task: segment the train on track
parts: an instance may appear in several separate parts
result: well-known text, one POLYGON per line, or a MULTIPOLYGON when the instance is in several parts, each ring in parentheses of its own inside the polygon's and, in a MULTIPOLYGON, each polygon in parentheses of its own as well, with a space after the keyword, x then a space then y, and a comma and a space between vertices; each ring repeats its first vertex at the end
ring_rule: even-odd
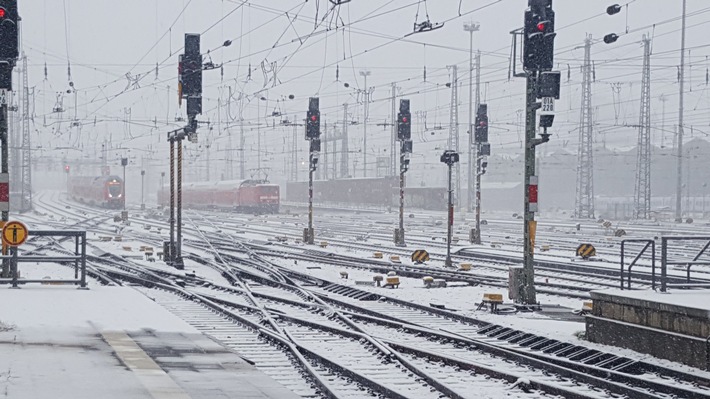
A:
POLYGON ((73 200, 93 206, 114 209, 119 209, 124 207, 125 199, 125 189, 123 180, 120 177, 111 175, 105 175, 103 176, 78 176, 70 177, 68 183, 68 194, 73 200))
MULTIPOLYGON (((265 180, 232 180, 215 182, 185 183, 182 187, 182 206, 195 209, 206 208, 217 208, 233 210, 246 213, 270 214, 278 213, 280 202, 280 187, 275 184, 270 184, 265 180)), ((161 188, 158 193, 158 203, 163 206, 170 206, 169 188, 161 188)))
MULTIPOLYGON (((314 182, 314 203, 321 205, 351 208, 393 208, 399 205, 399 177, 389 176, 391 177, 355 178, 331 180, 318 180, 314 182)), ((422 209, 442 211, 446 209, 446 188, 438 187, 418 187, 406 186, 405 191, 405 206, 422 209)), ((294 203, 306 203, 308 199, 308 182, 287 182, 287 191, 288 201, 294 203)))

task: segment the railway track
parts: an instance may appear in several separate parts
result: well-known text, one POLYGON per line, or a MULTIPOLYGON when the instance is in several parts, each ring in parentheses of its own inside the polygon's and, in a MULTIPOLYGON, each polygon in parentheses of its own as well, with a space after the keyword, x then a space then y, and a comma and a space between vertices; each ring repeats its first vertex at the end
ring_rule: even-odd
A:
MULTIPOLYGON (((486 381, 491 392, 526 398, 557 396, 579 398, 633 397, 638 398, 685 397, 710 398, 710 393, 701 386, 708 382, 701 377, 665 369, 589 348, 486 323, 443 310, 396 300, 361 301, 363 295, 373 298, 372 294, 295 272, 269 262, 268 256, 283 256, 228 234, 219 239, 210 238, 197 228, 187 235, 209 243, 208 247, 195 247, 190 241, 185 244, 190 260, 211 268, 228 283, 177 273, 164 267, 139 265, 110 258, 100 269, 116 279, 145 287, 141 289, 206 333, 238 345, 258 365, 275 373, 284 369, 298 370, 284 378, 283 383, 306 397, 360 398, 365 397, 409 398, 432 397, 480 397, 480 393, 467 390, 473 380, 486 381), (208 260, 204 254, 209 254, 217 261, 208 260)), ((191 223, 208 223, 195 214, 191 223)))

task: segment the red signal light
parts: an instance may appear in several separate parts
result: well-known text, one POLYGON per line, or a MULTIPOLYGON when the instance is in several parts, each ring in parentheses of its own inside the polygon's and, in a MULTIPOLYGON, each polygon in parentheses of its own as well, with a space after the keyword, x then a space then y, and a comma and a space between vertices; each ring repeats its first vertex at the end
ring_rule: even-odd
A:
POLYGON ((545 24, 543 23, 538 23, 537 26, 538 31, 543 32, 545 29, 545 24))
POLYGON ((0 18, 5 18, 6 14, 6 10, 4 8, 0 8, 0 18))
POLYGON ((312 122, 316 122, 317 121, 317 117, 316 115, 312 115, 310 119, 311 119, 312 122))
POLYGON ((408 123, 408 119, 406 116, 402 118, 402 122, 404 123, 408 123))
POLYGON ((70 170, 70 166, 69 165, 65 165, 64 169, 66 173, 67 171, 67 174, 70 170))

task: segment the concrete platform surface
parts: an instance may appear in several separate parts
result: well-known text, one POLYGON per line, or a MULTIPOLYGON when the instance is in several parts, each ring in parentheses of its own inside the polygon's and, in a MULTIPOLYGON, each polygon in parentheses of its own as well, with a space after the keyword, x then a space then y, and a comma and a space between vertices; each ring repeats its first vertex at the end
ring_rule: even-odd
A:
POLYGON ((94 287, 89 291, 63 286, 28 286, 18 290, 0 286, 0 398, 35 399, 47 398, 60 399, 103 398, 160 399, 221 398, 260 399, 294 399, 299 397, 245 362, 241 357, 213 341, 135 290, 125 287, 94 287))
POLYGON ((631 290, 610 289, 606 290, 593 291, 589 294, 593 300, 598 300, 613 301, 616 303, 640 307, 662 311, 669 311, 681 314, 690 315, 701 318, 710 318, 710 290, 705 289, 689 290, 671 290, 667 292, 662 292, 650 290, 631 290))

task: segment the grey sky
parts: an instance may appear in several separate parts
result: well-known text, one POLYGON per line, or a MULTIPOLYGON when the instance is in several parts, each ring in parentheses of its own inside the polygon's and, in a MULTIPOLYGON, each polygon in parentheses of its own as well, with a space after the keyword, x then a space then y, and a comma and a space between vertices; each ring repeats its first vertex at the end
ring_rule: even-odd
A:
MULTIPOLYGON (((367 85, 375 87, 368 126, 368 155, 386 155, 390 134, 376 123, 389 122, 391 82, 397 82, 401 93, 411 100, 415 126, 415 152, 438 150, 445 144, 449 122, 450 90, 444 86, 451 79, 447 65, 459 65, 461 141, 465 143, 468 103, 468 36, 461 25, 471 20, 481 23, 481 30, 474 35, 474 47, 482 51, 482 98, 489 106, 493 152, 520 153, 519 132, 521 128, 517 110, 523 109, 523 79, 508 81, 509 31, 521 26, 526 0, 470 1, 354 0, 327 14, 332 7, 328 1, 252 1, 241 7, 241 1, 219 0, 23 0, 19 6, 23 22, 23 42, 30 66, 30 84, 35 90, 34 126, 44 147, 85 146, 85 156, 93 156, 96 141, 109 136, 113 147, 149 148, 165 153, 164 133, 177 124, 176 65, 185 32, 202 33, 202 50, 215 49, 210 55, 215 63, 225 62, 223 79, 219 70, 205 71, 204 120, 217 121, 217 98, 226 103, 230 87, 234 95, 229 110, 222 106, 221 125, 201 131, 201 145, 190 149, 196 160, 209 142, 214 150, 226 148, 228 133, 235 134, 239 91, 247 94, 244 115, 247 126, 262 125, 263 142, 262 155, 273 164, 274 174, 283 169, 293 129, 267 128, 276 119, 268 117, 277 108, 291 120, 303 118, 309 96, 320 95, 323 120, 331 123, 343 120, 341 104, 348 101, 352 119, 362 122, 362 110, 353 87, 364 88, 360 70, 371 69, 367 85), (418 20, 447 21, 438 31, 401 38, 411 30, 418 11, 418 20), (77 90, 79 129, 68 124, 74 116, 74 94, 68 94, 67 57, 71 60, 72 79, 77 90), (276 62, 279 85, 265 84, 261 62, 276 62), (416 111, 426 111, 427 127, 440 126, 445 130, 423 132, 422 118, 416 111), (59 97, 63 101, 64 113, 52 113, 59 97), (234 41, 229 48, 218 48, 227 39, 234 41), (134 89, 126 74, 139 79, 134 89), (255 93, 268 99, 257 105, 255 93), (250 64, 252 80, 245 82, 250 64), (466 15, 458 18, 459 5, 466 15), (423 82, 424 65, 427 71, 427 82, 423 82), (49 77, 43 79, 45 62, 49 77), (340 82, 335 82, 337 65, 340 82)), ((666 95, 666 126, 677 120, 677 67, 679 61, 681 0, 635 0, 617 16, 606 16, 607 1, 558 0, 553 3, 557 16, 556 60, 565 82, 551 141, 544 151, 560 148, 576 149, 582 49, 585 32, 598 39, 608 32, 625 33, 627 22, 630 32, 613 45, 595 44, 592 51, 597 77, 593 89, 598 145, 633 146, 636 140, 636 129, 614 126, 637 123, 643 32, 654 36, 652 66, 653 121, 660 126, 661 94, 666 95), (613 96, 612 84, 620 82, 618 96, 613 96), (567 84, 568 64, 572 76, 567 84)), ((707 36, 710 8, 704 0, 688 0, 689 83, 686 87, 687 125, 694 125, 695 134, 709 133, 710 92, 704 80, 709 65, 707 36)), ((362 147, 361 124, 350 128, 351 148, 362 147)), ((253 130, 248 131, 247 156, 255 151, 253 130)), ((660 145, 661 128, 654 130, 654 144, 660 145)), ((663 139, 670 146, 669 131, 663 139)), ((436 163, 434 157, 423 162, 436 163)))

